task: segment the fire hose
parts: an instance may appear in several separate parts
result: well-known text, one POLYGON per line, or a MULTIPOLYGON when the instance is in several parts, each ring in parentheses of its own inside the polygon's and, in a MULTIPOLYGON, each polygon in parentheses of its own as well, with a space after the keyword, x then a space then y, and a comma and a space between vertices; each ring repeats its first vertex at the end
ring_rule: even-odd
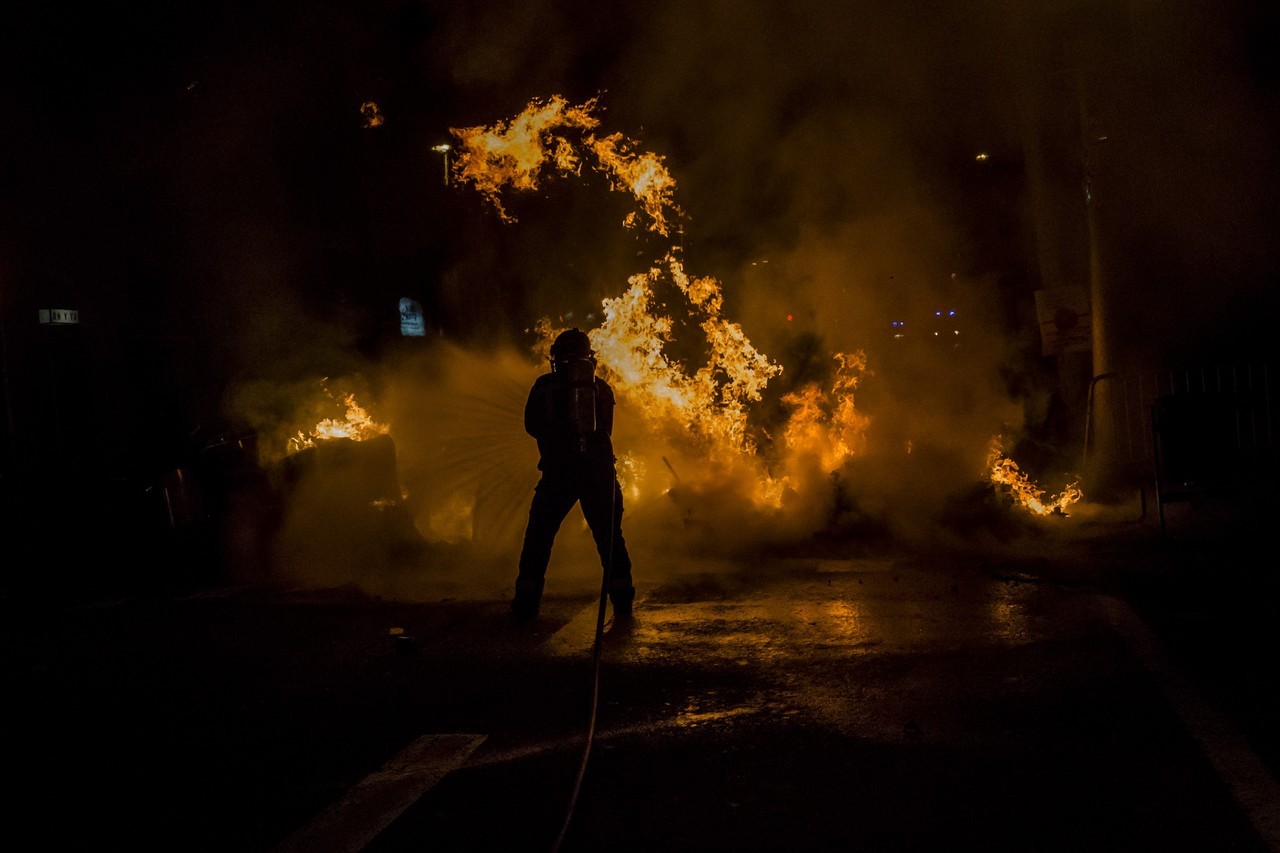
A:
POLYGON ((583 751, 564 820, 557 838, 552 848, 552 853, 558 853, 572 819, 585 774, 595 734, 598 708, 600 676, 606 605, 611 577, 617 508, 620 497, 614 490, 612 479, 617 474, 610 468, 611 477, 610 490, 611 507, 609 545, 602 578, 592 652, 592 678, 589 716, 583 751))

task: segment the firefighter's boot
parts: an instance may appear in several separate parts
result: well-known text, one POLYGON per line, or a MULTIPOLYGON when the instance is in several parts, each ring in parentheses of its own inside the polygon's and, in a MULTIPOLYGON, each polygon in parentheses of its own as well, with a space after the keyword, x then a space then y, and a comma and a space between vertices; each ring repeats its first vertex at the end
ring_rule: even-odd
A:
POLYGON ((628 578, 624 584, 611 585, 609 596, 612 605, 615 619, 630 619, 633 611, 633 603, 635 596, 635 589, 628 578))
POLYGON ((515 593, 510 605, 513 614, 517 619, 528 620, 537 616, 539 611, 543 588, 543 581, 517 577, 515 593))

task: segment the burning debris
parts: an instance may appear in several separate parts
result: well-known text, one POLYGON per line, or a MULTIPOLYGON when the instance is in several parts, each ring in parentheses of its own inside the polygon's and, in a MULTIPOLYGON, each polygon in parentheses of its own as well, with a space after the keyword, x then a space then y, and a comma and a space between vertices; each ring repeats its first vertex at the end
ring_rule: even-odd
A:
POLYGON ((1004 454, 1000 437, 996 436, 990 444, 987 462, 988 479, 1017 505, 1038 516, 1058 515, 1067 516, 1066 509, 1081 499, 1084 494, 1075 482, 1067 485, 1061 493, 1046 500, 1044 491, 1036 486, 1011 458, 1004 454))
POLYGON ((320 384, 328 405, 305 402, 299 411, 316 412, 335 406, 339 413, 321 418, 307 429, 294 429, 268 470, 282 509, 272 562, 278 575, 298 581, 334 584, 360 581, 372 567, 386 568, 415 553, 422 542, 406 507, 399 474, 396 448, 389 425, 376 420, 353 393, 334 394, 325 378, 320 384))
POLYGON ((339 437, 325 440, 282 459, 276 472, 285 511, 274 563, 282 576, 301 580, 321 580, 331 584, 369 581, 371 569, 382 573, 415 554, 422 543, 402 498, 395 445, 390 435, 382 434, 364 439, 339 437))
POLYGON ((281 485, 285 491, 291 493, 304 486, 316 489, 325 503, 368 506, 379 509, 395 506, 401 499, 394 443, 389 435, 380 435, 370 439, 337 438, 323 441, 304 450, 285 457, 280 464, 281 485))
MULTIPOLYGON (((390 426, 376 423, 369 414, 357 401, 354 393, 347 393, 340 403, 346 408, 343 419, 331 418, 324 418, 308 432, 300 431, 289 440, 289 453, 295 453, 315 446, 316 442, 337 438, 348 438, 358 441, 390 433, 390 426)), ((325 384, 324 391, 334 401, 339 402, 325 384)))

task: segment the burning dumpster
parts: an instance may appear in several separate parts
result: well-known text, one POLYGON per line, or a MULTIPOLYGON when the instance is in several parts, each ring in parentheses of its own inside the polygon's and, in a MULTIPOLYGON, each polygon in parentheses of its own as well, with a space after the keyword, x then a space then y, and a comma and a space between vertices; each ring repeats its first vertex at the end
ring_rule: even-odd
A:
POLYGON ((275 565, 284 578, 296 582, 329 585, 358 582, 372 573, 394 567, 415 555, 422 541, 403 502, 394 441, 388 433, 360 440, 340 437, 318 441, 278 461, 274 474, 283 510, 280 534, 276 544, 275 565))

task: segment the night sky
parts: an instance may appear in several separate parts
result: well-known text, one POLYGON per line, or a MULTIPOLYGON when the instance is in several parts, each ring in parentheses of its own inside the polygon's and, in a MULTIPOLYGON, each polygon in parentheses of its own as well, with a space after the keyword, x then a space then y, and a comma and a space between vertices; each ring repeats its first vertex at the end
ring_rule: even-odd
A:
POLYGON ((541 315, 582 317, 664 247, 616 227, 619 201, 588 180, 511 202, 521 224, 501 224, 467 188, 444 183, 439 145, 453 128, 506 121, 534 98, 600 99, 604 126, 663 156, 678 185, 687 265, 724 282, 729 309, 761 346, 802 374, 806 350, 875 346, 894 318, 922 316, 938 304, 965 304, 979 332, 1001 341, 998 362, 1039 359, 1032 293, 1041 287, 1088 286, 1088 237, 1081 197, 1086 163, 1097 201, 1099 255, 1113 301, 1116 359, 1138 363, 1269 355, 1280 247, 1276 145, 1280 72, 1271 54, 1280 21, 1274 5, 1260 2, 884 3, 427 3, 27 4, 6 20, 0 100, 0 308, 4 313, 9 467, 31 465, 96 417, 129 420, 128 437, 104 440, 111 464, 227 420, 226 391, 240 381, 334 375, 385 357, 399 345, 394 304, 403 295, 421 301, 432 333, 469 346, 528 347, 528 329, 541 315), (55 342, 33 319, 46 306, 80 310, 79 338, 55 342), (368 128, 359 107, 374 101, 386 121, 368 128))

